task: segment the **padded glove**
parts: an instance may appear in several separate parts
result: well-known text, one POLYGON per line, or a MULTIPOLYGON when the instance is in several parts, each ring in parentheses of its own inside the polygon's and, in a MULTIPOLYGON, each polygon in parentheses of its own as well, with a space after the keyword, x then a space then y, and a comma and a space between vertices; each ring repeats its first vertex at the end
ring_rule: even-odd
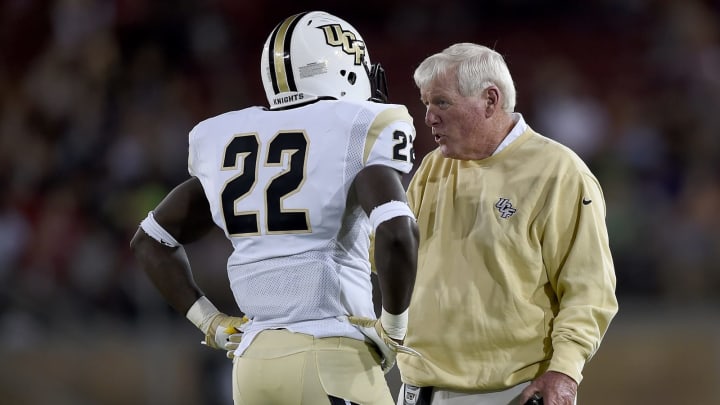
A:
POLYGON ((227 350, 225 346, 229 341, 229 336, 236 334, 240 334, 241 336, 244 330, 243 326, 250 320, 244 316, 242 318, 230 316, 222 313, 217 313, 211 318, 209 327, 205 335, 205 339, 202 343, 214 349, 223 349, 227 350))
POLYGON ((224 349, 230 335, 235 334, 243 330, 242 326, 249 321, 247 317, 235 317, 227 315, 221 312, 203 295, 195 302, 187 312, 186 316, 199 330, 205 334, 205 340, 200 343, 216 349, 224 349))
POLYGON ((378 349, 382 357, 381 366, 384 373, 389 372, 395 364, 397 353, 400 352, 421 357, 421 354, 414 350, 393 339, 388 336, 379 319, 373 319, 361 317, 350 316, 348 318, 349 322, 358 328, 360 332, 372 341, 378 349))
POLYGON ((224 345, 225 350, 227 350, 226 356, 230 359, 233 359, 235 356, 235 350, 238 348, 244 333, 245 329, 249 326, 250 322, 247 317, 243 317, 246 321, 239 327, 232 327, 225 330, 224 332, 229 334, 226 341, 224 345))

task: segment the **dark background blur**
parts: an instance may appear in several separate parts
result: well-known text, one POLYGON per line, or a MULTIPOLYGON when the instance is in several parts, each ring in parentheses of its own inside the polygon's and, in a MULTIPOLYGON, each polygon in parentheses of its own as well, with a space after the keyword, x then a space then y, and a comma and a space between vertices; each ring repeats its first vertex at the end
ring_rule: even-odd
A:
MULTIPOLYGON (((2 404, 230 404, 230 363, 223 354, 200 346, 201 334, 187 321, 164 304, 132 258, 127 245, 139 222, 172 186, 187 178, 187 133, 199 121, 226 111, 266 103, 259 72, 261 47, 270 31, 287 15, 319 8, 350 21, 364 36, 372 62, 382 62, 389 75, 391 101, 408 105, 418 129, 416 148, 418 159, 434 147, 412 79, 413 68, 425 57, 455 42, 476 42, 493 47, 505 56, 518 88, 517 109, 534 129, 571 147, 588 163, 604 187, 610 237, 616 268, 621 309, 595 359, 588 364, 579 397, 580 404, 712 403, 720 370, 720 2, 708 0, 409 1, 371 0, 360 2, 234 1, 50 0, 0 0, 0 390, 2 404)), ((200 285, 222 310, 236 313, 224 271, 229 245, 217 231, 206 240, 187 247, 200 285)), ((398 379, 395 371, 388 376, 394 390, 398 379)))

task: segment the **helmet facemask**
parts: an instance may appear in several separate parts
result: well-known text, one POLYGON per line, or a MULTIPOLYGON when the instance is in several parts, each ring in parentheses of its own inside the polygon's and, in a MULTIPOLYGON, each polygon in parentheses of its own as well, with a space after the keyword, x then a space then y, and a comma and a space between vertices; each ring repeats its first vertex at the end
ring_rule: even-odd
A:
POLYGON ((387 103, 389 97, 387 80, 384 68, 383 68, 380 63, 373 64, 368 74, 371 87, 371 101, 382 103, 387 103))

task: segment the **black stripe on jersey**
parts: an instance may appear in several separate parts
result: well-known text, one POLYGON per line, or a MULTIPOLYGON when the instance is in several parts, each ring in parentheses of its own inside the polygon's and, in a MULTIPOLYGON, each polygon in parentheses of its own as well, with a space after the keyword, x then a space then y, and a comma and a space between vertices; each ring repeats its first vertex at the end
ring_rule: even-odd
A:
POLYGON ((299 21, 307 12, 304 12, 297 15, 288 28, 285 34, 284 44, 283 47, 284 53, 283 60, 284 58, 285 69, 289 91, 297 91, 297 89, 292 69, 291 56, 290 52, 293 33, 294 29, 299 21))

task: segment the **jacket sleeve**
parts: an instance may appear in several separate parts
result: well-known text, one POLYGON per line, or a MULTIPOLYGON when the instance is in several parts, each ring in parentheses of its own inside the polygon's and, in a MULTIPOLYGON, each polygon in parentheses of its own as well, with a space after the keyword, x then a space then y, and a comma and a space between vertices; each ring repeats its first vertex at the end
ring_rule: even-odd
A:
POLYGON ((567 175, 559 182, 554 194, 543 240, 543 257, 546 263, 549 280, 557 298, 556 314, 551 335, 553 352, 549 370, 561 372, 571 377, 579 384, 582 379, 582 370, 598 349, 602 339, 618 309, 618 303, 615 293, 616 279, 605 220, 605 203, 601 188, 594 176, 588 173, 579 172, 574 175, 567 175))

